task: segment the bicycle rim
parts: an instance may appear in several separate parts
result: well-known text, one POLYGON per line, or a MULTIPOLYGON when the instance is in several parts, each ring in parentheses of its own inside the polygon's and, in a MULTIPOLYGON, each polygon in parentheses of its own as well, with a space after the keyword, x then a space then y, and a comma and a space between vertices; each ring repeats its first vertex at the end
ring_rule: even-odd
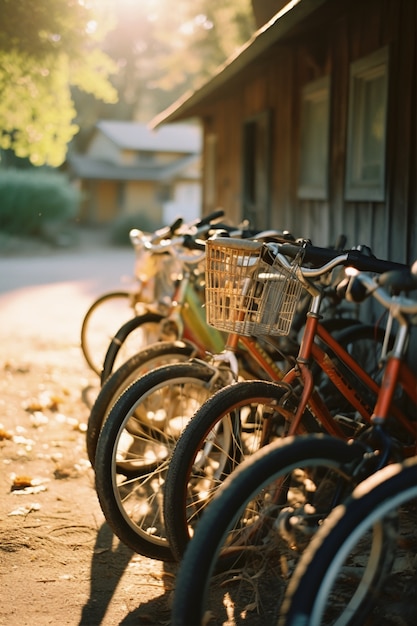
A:
POLYGON ((201 404, 213 391, 212 383, 213 372, 211 368, 202 365, 198 366, 186 363, 163 367, 143 377, 123 394, 111 411, 104 425, 98 441, 95 466, 97 490, 102 508, 108 522, 118 537, 135 551, 153 558, 168 560, 172 558, 166 538, 162 509, 165 477, 171 453, 183 428, 201 404), (148 376, 153 384, 144 389, 148 376))

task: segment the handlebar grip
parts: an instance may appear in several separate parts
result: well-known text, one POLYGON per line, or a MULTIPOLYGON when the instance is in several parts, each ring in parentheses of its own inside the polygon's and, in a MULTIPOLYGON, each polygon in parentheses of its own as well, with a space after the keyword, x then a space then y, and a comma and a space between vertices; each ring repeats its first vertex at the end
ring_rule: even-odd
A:
POLYGON ((311 245, 307 245, 304 250, 304 263, 309 263, 320 266, 340 256, 342 251, 328 248, 324 248, 311 245))
POLYGON ((304 247, 295 243, 296 244, 288 243, 279 243, 279 252, 294 259, 302 250, 303 258, 302 264, 310 263, 314 265, 320 266, 340 256, 341 252, 328 248, 323 248, 311 245, 310 244, 304 247))
POLYGON ((205 244, 201 240, 195 239, 193 236, 189 235, 185 235, 183 241, 183 247, 184 247, 191 250, 205 250, 205 244))
POLYGON ((393 270, 406 270, 410 269, 408 265, 391 261, 379 259, 377 257, 364 255, 359 250, 352 250, 348 252, 347 260, 343 265, 351 266, 360 271, 371 272, 379 274, 393 270))
POLYGON ((179 217, 172 223, 172 224, 169 228, 170 235, 173 236, 180 227, 182 226, 183 222, 183 218, 179 217))
POLYGON ((360 279, 356 276, 349 278, 347 285, 347 288, 345 292, 345 298, 349 301, 356 303, 361 303, 368 297, 369 293, 365 284, 362 283, 360 279))
POLYGON ((215 211, 208 215, 204 217, 198 222, 197 227, 200 227, 209 224, 216 219, 217 219, 224 216, 224 212, 222 209, 218 209, 220 210, 215 211))

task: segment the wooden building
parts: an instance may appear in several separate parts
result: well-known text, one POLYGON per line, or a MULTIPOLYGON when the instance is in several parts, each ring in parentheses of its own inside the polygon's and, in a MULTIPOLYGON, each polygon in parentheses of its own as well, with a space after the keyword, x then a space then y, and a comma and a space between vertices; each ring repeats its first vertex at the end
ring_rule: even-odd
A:
POLYGON ((198 126, 188 124, 172 124, 152 132, 145 124, 134 122, 103 120, 96 125, 95 131, 84 154, 70 154, 68 160, 69 174, 78 182, 84 197, 80 218, 84 222, 92 224, 106 224, 119 217, 134 216, 138 218, 138 227, 151 230, 173 221, 178 215, 187 220, 198 218, 201 213, 201 131, 198 126))
POLYGON ((288 229, 296 235, 309 238, 317 245, 329 245, 342 233, 347 236, 349 246, 368 244, 377 256, 408 263, 417 258, 417 206, 416 183, 417 106, 416 91, 417 73, 416 46, 417 0, 293 0, 284 6, 281 0, 254 0, 255 14, 260 23, 271 17, 236 54, 223 65, 207 83, 175 103, 151 122, 153 126, 195 118, 201 122, 203 131, 203 210, 205 214, 221 206, 234 223, 246 217, 257 227, 288 229))

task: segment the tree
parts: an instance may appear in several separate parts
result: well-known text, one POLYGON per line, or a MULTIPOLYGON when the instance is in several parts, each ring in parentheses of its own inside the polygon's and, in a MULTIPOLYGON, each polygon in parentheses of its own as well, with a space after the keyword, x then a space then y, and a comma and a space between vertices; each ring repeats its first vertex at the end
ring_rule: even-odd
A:
POLYGON ((77 110, 80 115, 80 125, 84 128, 92 123, 91 117, 95 111, 98 117, 130 120, 135 118, 146 123, 156 114, 168 106, 185 92, 196 87, 207 78, 252 35, 254 28, 251 0, 178 0, 174 3, 170 0, 106 0, 114 17, 114 24, 103 42, 103 50, 117 63, 118 71, 111 79, 120 96, 117 105, 103 105, 83 94, 76 94, 77 110))
POLYGON ((175 16, 169 9, 169 0, 163 0, 166 10, 160 12, 157 17, 159 24, 157 35, 160 42, 166 41, 171 31, 171 49, 168 54, 162 50, 158 84, 167 89, 180 85, 183 91, 187 88, 194 89, 202 82, 207 80, 222 63, 236 52, 250 37, 254 30, 252 6, 250 0, 181 0, 176 3, 175 16))
POLYGON ((147 121, 187 91, 207 79, 219 65, 250 37, 253 31, 253 19, 250 0, 164 0, 35 0, 0 0, 1 29, 0 36, 0 149, 11 150, 20 158, 29 158, 32 164, 58 166, 64 161, 68 146, 75 136, 79 146, 99 117, 147 121), (78 133, 80 127, 88 132, 78 133))
POLYGON ((13 150, 17 156, 29 159, 32 164, 58 166, 64 161, 68 143, 79 128, 73 121, 76 114, 70 88, 74 86, 107 102, 116 102, 117 92, 108 79, 117 70, 114 62, 101 50, 100 43, 108 23, 97 21, 93 4, 87 0, 37 0, 28 7, 28 0, 0 0, 0 12, 2 19, 0 38, 0 148, 13 150))

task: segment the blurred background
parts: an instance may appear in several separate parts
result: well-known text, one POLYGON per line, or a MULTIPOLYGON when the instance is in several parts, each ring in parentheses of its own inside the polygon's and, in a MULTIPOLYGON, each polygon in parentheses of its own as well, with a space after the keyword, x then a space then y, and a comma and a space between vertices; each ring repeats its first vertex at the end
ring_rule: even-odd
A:
POLYGON ((54 245, 67 246, 76 243, 78 226, 108 232, 113 243, 128 244, 128 229, 134 227, 150 231, 181 216, 188 220, 199 216, 201 211, 201 130, 198 122, 170 125, 154 131, 149 128, 149 122, 178 98, 202 83, 251 36, 256 29, 251 0, 179 0, 174 4, 168 0, 40 0, 28 7, 26 0, 0 0, 0 82, 2 94, 0 110, 0 249, 11 250, 21 236, 40 238, 54 245))

